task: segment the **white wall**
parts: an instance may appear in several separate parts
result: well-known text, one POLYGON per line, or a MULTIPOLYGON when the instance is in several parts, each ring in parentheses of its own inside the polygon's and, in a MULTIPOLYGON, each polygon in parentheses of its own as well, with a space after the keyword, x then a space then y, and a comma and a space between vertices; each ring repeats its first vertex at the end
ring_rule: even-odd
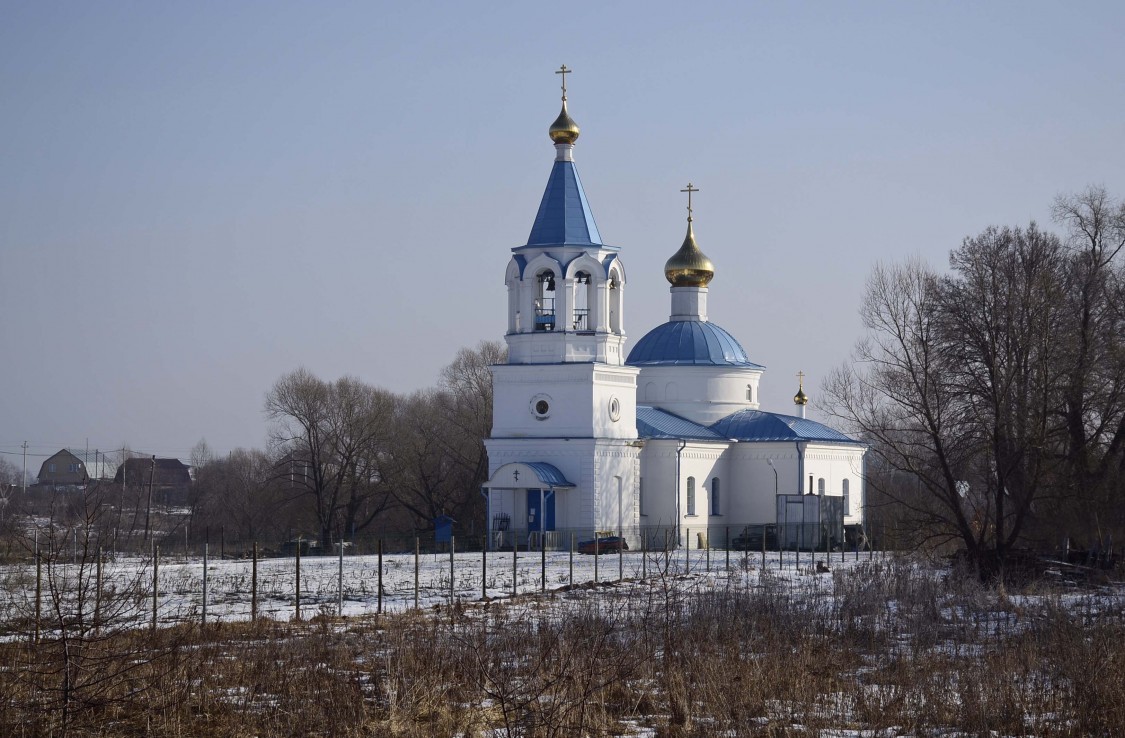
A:
POLYGON ((806 450, 804 485, 804 491, 808 490, 808 478, 811 474, 813 481, 813 493, 819 493, 818 481, 824 478, 826 495, 837 496, 842 495, 842 483, 845 478, 850 482, 850 500, 848 513, 845 517, 845 524, 862 523, 864 518, 863 509, 865 498, 865 483, 863 462, 864 448, 851 445, 842 445, 818 444, 806 450))
POLYGON ((492 437, 540 437, 547 438, 570 437, 590 438, 594 437, 636 439, 636 368, 601 364, 580 363, 543 365, 500 365, 492 367, 494 383, 493 420, 492 437), (533 409, 538 398, 546 400, 549 406, 548 417, 542 418, 533 409), (611 420, 610 409, 612 398, 617 399, 620 410, 618 420, 611 420))
POLYGON ((757 369, 703 366, 697 367, 656 366, 642 367, 637 382, 637 396, 640 404, 658 407, 703 425, 708 425, 739 410, 759 408, 758 385, 762 372, 757 369), (753 389, 753 402, 748 397, 748 387, 753 389))
MULTIPOLYGON (((641 448, 636 442, 624 440, 576 439, 490 439, 486 441, 489 459, 489 478, 501 467, 512 462, 546 462, 556 467, 576 487, 557 491, 555 498, 555 529, 572 528, 583 530, 617 530, 619 519, 623 528, 637 525, 638 515, 634 505, 641 448), (621 477, 621 505, 618 504, 616 480, 621 477)), ((500 488, 493 491, 494 511, 499 500, 504 511, 511 507, 513 528, 527 528, 525 491, 500 488)))

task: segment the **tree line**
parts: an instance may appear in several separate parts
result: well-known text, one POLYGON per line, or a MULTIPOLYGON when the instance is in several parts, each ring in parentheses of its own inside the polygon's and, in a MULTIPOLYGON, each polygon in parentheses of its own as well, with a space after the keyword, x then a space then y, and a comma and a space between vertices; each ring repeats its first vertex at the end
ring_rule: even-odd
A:
POLYGON ((1098 186, 1056 198, 1052 212, 1058 234, 1031 223, 1025 227, 990 226, 952 251, 944 274, 916 259, 876 266, 867 281, 861 312, 866 334, 858 341, 852 360, 832 373, 826 388, 828 411, 868 443, 868 498, 925 544, 956 543, 985 573, 1004 566, 1014 549, 1055 547, 1069 536, 1088 548, 1121 543, 1125 528, 1125 232, 1125 205, 1098 186))
POLYGON ((324 548, 371 530, 430 530, 436 517, 445 514, 465 523, 483 515, 479 490, 488 473, 483 440, 491 433, 492 385, 489 366, 507 360, 502 343, 487 341, 463 350, 442 370, 438 386, 401 396, 349 376, 327 381, 301 367, 280 377, 265 396, 264 411, 270 426, 268 447, 261 449, 238 449, 225 456, 214 456, 202 441, 192 453, 195 476, 190 502, 192 526, 197 537, 203 529, 223 527, 226 535, 248 540, 277 540, 298 532, 314 533, 324 548))

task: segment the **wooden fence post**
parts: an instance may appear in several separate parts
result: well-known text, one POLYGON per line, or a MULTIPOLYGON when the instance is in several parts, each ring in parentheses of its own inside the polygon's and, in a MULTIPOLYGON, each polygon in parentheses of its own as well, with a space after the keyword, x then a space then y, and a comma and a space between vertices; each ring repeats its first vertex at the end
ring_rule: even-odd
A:
POLYGON ((595 529, 593 533, 594 539, 594 581, 596 585, 599 581, 599 572, 600 544, 597 530, 595 529))
POLYGON ((572 587, 574 583, 574 554, 576 534, 572 531, 570 536, 569 559, 569 583, 572 587))
POLYGON ((36 540, 36 550, 35 554, 36 566, 35 616, 34 629, 34 634, 33 643, 38 644, 40 640, 41 630, 42 598, 42 556, 38 549, 36 540))
POLYGON ((257 611, 258 607, 257 594, 258 555, 258 544, 254 540, 252 551, 252 566, 251 597, 251 621, 257 620, 257 611))
POLYGON ((208 581, 208 546, 205 542, 203 558, 202 598, 202 617, 201 622, 202 626, 206 626, 207 618, 208 581))
POLYGON ((103 583, 102 556, 101 546, 99 544, 96 549, 96 571, 95 594, 94 617, 94 630, 96 635, 100 627, 100 605, 103 583))
POLYGON ((152 628, 154 632, 157 629, 159 580, 158 576, 159 562, 159 546, 154 546, 153 553, 153 572, 152 619, 152 628))
POLYGON ((298 535, 296 548, 295 567, 295 620, 301 621, 301 611, 300 602, 301 598, 300 585, 300 577, 301 571, 300 567, 301 551, 301 546, 302 540, 298 535))

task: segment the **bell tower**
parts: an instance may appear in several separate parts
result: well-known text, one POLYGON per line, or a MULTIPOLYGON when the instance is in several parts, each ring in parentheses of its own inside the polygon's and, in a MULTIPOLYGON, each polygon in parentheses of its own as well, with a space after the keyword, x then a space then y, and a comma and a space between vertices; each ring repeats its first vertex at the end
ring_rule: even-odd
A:
MULTIPOLYGON (((513 248, 506 270, 508 363, 493 367, 493 429, 487 442, 491 478, 488 483, 490 511, 510 512, 513 520, 522 520, 524 483, 514 478, 517 471, 525 480, 532 469, 555 480, 552 493, 541 498, 553 526, 606 530, 635 525, 634 497, 639 473, 639 448, 636 424, 636 379, 640 369, 625 365, 623 315, 625 269, 617 248, 603 243, 572 157, 581 130, 568 111, 565 79, 571 70, 564 66, 556 72, 563 77, 561 110, 548 132, 556 151, 553 166, 526 244, 513 248)), ((538 505, 535 489, 529 488, 527 506, 538 505)))
POLYGON ((573 151, 581 129, 568 113, 565 77, 571 71, 564 66, 556 72, 564 77, 561 112, 548 130, 556 151, 554 164, 526 245, 514 248, 505 277, 508 293, 508 322, 506 336, 511 363, 542 363, 599 362, 622 366, 624 338, 622 314, 625 271, 616 247, 603 244, 574 162, 573 151))

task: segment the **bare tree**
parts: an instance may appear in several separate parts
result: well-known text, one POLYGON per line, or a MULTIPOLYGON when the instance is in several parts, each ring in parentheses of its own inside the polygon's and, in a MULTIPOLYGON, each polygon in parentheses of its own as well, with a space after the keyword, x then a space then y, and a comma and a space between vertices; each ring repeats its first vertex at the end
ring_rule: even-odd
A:
POLYGON ((288 478, 295 493, 311 501, 318 524, 321 543, 327 548, 337 538, 367 526, 386 505, 389 497, 380 469, 382 450, 391 436, 395 401, 392 394, 347 376, 332 383, 324 382, 303 368, 282 376, 267 395, 265 407, 268 418, 274 422, 270 438, 280 462, 275 468, 275 479, 288 478))
POLYGON ((290 502, 283 497, 282 485, 274 478, 275 462, 266 452, 255 449, 235 449, 226 456, 211 460, 197 467, 192 498, 193 529, 198 540, 202 530, 224 526, 236 537, 246 542, 279 536, 290 522, 289 513, 290 502))
POLYGON ((838 367, 825 384, 825 409, 851 426, 871 446, 875 464, 885 471, 868 482, 887 481, 888 487, 877 491, 909 512, 918 532, 942 541, 952 538, 962 539, 969 550, 976 551, 983 545, 983 530, 962 502, 958 483, 978 444, 966 427, 964 408, 958 399, 939 331, 941 290, 939 276, 917 259, 900 266, 877 265, 868 279, 860 314, 868 333, 854 350, 854 363, 838 367), (905 487, 896 482, 903 476, 916 481, 917 487, 905 487))
POLYGON ((133 635, 142 624, 151 621, 151 571, 140 558, 119 566, 107 558, 105 531, 112 506, 114 485, 94 481, 77 492, 55 493, 49 517, 36 525, 35 549, 42 564, 42 594, 31 594, 17 603, 29 628, 27 637, 34 642, 35 659, 29 659, 16 678, 33 689, 34 701, 21 707, 35 710, 46 733, 61 735, 87 732, 75 726, 94 724, 109 711, 125 709, 151 698, 153 677, 170 669, 183 634, 172 631, 168 637, 143 643, 133 635))
POLYGON ((835 371, 826 388, 829 410, 871 443, 876 465, 884 470, 871 481, 889 483, 890 489, 876 490, 909 510, 920 539, 959 540, 984 575, 1003 565, 1007 551, 1019 540, 1035 501, 1049 494, 1051 482, 1052 411, 1059 395, 1055 369, 1062 344, 1062 323, 1059 312, 1063 251, 1058 239, 1031 224, 1027 229, 991 228, 965 242, 950 255, 951 274, 942 278, 916 261, 901 267, 877 267, 867 285, 862 311, 867 334, 855 351, 855 363, 835 371))
POLYGON ((487 479, 488 461, 484 441, 490 435, 492 426, 493 389, 491 366, 507 362, 507 349, 501 342, 483 341, 474 348, 462 348, 451 363, 444 368, 441 375, 440 392, 435 398, 442 409, 449 432, 440 436, 453 463, 461 468, 465 476, 465 504, 459 505, 462 515, 474 506, 479 507, 479 486, 487 479))
POLYGON ((1063 398, 1059 410, 1065 425, 1064 452, 1068 492, 1085 503, 1078 509, 1084 524, 1097 530, 1099 538, 1105 521, 1098 517, 1113 514, 1119 531, 1125 528, 1125 515, 1122 510, 1123 484, 1125 477, 1125 267, 1122 253, 1125 248, 1125 201, 1114 201, 1102 187, 1091 187, 1080 193, 1057 197, 1052 211, 1056 221, 1066 229, 1070 256, 1066 277, 1065 301, 1068 341, 1060 363, 1063 398))
POLYGON ((4 457, 0 457, 0 489, 4 489, 8 487, 18 487, 21 483, 22 475, 20 467, 4 457))
POLYGON ((966 413, 967 428, 979 441, 974 467, 963 472, 961 479, 982 492, 990 506, 980 522, 988 524, 986 542, 1002 562, 1004 552, 1020 538, 1034 502, 1049 493, 1054 462, 1052 411, 1057 406, 1059 385, 1055 373, 1066 344, 1061 311, 1064 258, 1058 237, 1043 232, 1032 223, 1026 230, 990 228, 965 243, 949 257, 953 274, 942 281, 941 333, 956 394, 966 413))

